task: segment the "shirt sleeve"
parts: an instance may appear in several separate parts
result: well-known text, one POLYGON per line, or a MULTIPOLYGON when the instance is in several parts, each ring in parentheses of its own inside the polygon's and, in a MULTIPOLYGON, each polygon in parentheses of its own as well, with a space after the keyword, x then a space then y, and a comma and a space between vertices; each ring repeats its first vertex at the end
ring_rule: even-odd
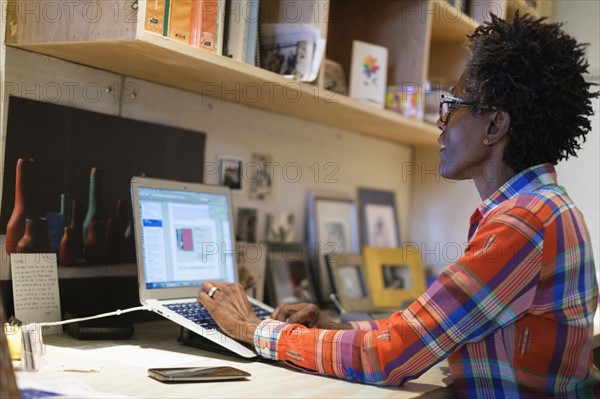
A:
POLYGON ((483 223, 469 244, 462 258, 449 265, 427 291, 402 312, 396 312, 387 320, 366 324, 357 325, 354 330, 334 330, 310 329, 298 324, 288 324, 272 320, 263 321, 255 332, 255 346, 258 353, 266 358, 288 361, 307 369, 344 379, 380 385, 397 386, 417 377, 465 343, 478 341, 516 320, 526 312, 533 300, 540 271, 543 237, 542 223, 530 211, 520 208, 511 208, 505 213, 494 216, 492 220, 483 223))

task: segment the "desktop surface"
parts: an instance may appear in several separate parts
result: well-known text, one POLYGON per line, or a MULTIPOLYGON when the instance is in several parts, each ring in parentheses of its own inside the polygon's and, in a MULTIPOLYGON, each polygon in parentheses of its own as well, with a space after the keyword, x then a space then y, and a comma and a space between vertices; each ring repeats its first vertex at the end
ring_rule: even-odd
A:
POLYGON ((58 336, 45 338, 48 364, 39 372, 17 372, 17 380, 20 388, 30 386, 51 388, 62 382, 90 390, 86 396, 170 397, 244 397, 248 398, 291 397, 311 398, 324 397, 383 397, 406 398, 454 398, 454 394, 446 361, 438 364, 420 377, 398 388, 380 387, 350 382, 300 371, 281 362, 249 361, 182 345, 177 342, 180 326, 168 321, 137 323, 132 339, 119 341, 79 341, 65 334, 58 336), (250 373, 248 380, 194 383, 165 384, 148 377, 147 368, 176 367, 211 367, 230 366, 250 373), (83 372, 59 371, 61 368, 87 368, 101 371, 83 372))

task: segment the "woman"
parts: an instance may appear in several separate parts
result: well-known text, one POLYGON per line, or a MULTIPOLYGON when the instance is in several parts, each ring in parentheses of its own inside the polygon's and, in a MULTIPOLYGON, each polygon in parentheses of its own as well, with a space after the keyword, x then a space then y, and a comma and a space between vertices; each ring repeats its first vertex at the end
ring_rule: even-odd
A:
POLYGON ((517 14, 512 24, 495 17, 469 36, 471 56, 451 96, 440 100, 440 174, 452 180, 472 179, 483 201, 470 218, 469 241, 463 257, 448 266, 432 286, 405 311, 397 312, 387 320, 337 324, 323 316, 314 305, 279 306, 270 320, 257 320, 240 287, 216 282, 205 283, 198 298, 227 334, 254 345, 261 356, 289 362, 343 379, 383 385, 400 385, 418 376, 439 361, 447 357, 457 393, 464 398, 519 397, 600 398, 600 374, 592 363, 592 321, 598 299, 591 243, 582 215, 556 180, 555 163, 575 155, 591 126, 586 117, 592 115, 590 86, 581 76, 587 71, 583 46, 560 30, 560 25, 517 14))

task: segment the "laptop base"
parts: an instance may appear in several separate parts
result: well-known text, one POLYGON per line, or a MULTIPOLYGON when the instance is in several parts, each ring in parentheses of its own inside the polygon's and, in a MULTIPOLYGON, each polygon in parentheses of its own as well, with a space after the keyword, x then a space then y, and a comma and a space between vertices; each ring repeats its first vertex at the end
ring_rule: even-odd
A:
MULTIPOLYGON (((179 337, 176 339, 184 345, 192 347, 199 349, 210 351, 225 355, 232 356, 238 359, 250 360, 250 361, 258 359, 250 359, 242 356, 204 337, 203 337, 184 327, 181 327, 179 337)), ((243 343, 241 344, 253 350, 255 349, 249 345, 243 343)))

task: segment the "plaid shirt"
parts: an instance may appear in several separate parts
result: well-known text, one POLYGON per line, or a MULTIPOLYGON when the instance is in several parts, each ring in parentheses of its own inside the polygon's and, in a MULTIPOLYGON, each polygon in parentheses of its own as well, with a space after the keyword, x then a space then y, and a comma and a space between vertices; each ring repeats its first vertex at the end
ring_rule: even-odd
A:
POLYGON ((458 396, 465 398, 529 397, 584 398, 600 397, 600 374, 593 364, 593 318, 598 301, 597 287, 590 238, 582 216, 562 187, 558 186, 553 165, 545 164, 530 168, 516 175, 477 208, 472 217, 469 241, 463 257, 448 266, 431 287, 405 310, 397 312, 388 319, 355 323, 352 330, 309 329, 300 325, 264 320, 255 332, 255 346, 258 353, 267 358, 288 361, 307 369, 349 380, 381 385, 397 386, 417 377, 442 359, 447 357, 458 396))

